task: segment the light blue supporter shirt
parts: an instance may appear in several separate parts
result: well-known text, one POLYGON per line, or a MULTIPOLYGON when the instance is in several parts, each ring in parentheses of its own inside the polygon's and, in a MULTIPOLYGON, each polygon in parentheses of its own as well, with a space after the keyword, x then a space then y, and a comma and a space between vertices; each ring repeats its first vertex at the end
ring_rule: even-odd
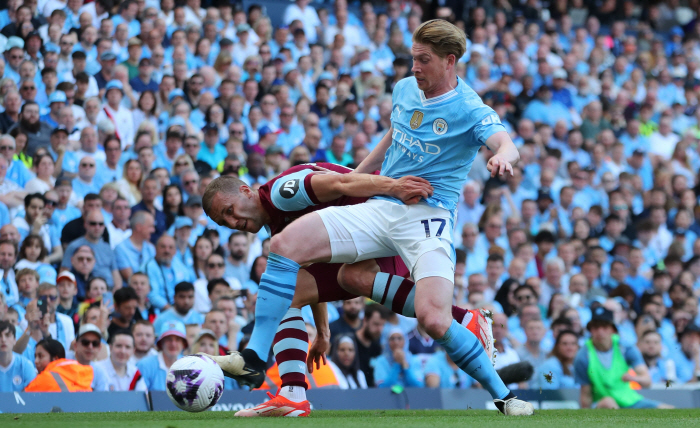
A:
POLYGON ((156 252, 153 244, 147 241, 143 241, 141 250, 136 249, 131 241, 131 239, 127 238, 115 247, 114 251, 116 259, 117 267, 120 270, 128 268, 132 268, 132 272, 137 272, 144 263, 155 256, 156 252))
POLYGON ((0 364, 0 392, 21 392, 36 376, 36 369, 31 361, 19 354, 12 352, 12 359, 8 367, 2 367, 0 364))
POLYGON ((151 291, 148 296, 152 305, 159 309, 167 305, 172 305, 174 302, 174 289, 177 284, 184 281, 193 283, 195 279, 191 270, 186 267, 177 257, 173 257, 170 266, 166 266, 156 261, 155 258, 148 261, 142 266, 140 270, 149 276, 151 287, 151 291))
MULTIPOLYGON (((391 116, 392 131, 392 145, 388 148, 381 170, 382 175, 397 179, 407 175, 414 175, 428 180, 434 188, 434 194, 426 200, 428 205, 453 211, 457 206, 462 187, 478 151, 493 134, 506 130, 495 111, 483 103, 480 97, 460 77, 455 89, 437 97, 426 99, 424 93, 418 88, 415 77, 409 77, 397 82, 393 92, 393 108, 391 116)), ((376 198, 400 202, 395 197, 379 196, 376 198)))

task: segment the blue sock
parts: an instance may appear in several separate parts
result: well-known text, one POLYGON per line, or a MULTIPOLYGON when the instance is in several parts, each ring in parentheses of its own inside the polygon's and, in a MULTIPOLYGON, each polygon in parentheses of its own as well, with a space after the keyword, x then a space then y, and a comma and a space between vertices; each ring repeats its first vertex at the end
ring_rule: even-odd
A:
POLYGON ((276 332, 280 322, 290 307, 293 297, 300 265, 290 259, 270 252, 266 270, 263 274, 260 281, 256 307, 254 328, 247 348, 253 350, 261 360, 266 361, 276 332))
POLYGON ((478 381, 492 395, 493 399, 504 399, 510 392, 496 372, 488 356, 479 341, 473 333, 453 320, 451 326, 442 338, 438 339, 438 343, 442 346, 450 357, 460 369, 478 381))

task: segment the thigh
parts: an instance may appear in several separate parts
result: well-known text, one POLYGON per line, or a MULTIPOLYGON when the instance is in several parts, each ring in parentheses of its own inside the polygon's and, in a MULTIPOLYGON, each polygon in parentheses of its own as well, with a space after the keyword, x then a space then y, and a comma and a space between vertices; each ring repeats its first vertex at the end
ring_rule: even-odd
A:
POLYGON ((329 241, 329 234, 323 222, 317 212, 312 212, 301 217, 290 224, 280 233, 272 237, 270 247, 270 251, 292 260, 302 265, 318 262, 328 262, 331 257, 331 247, 329 241))
POLYGON ((451 212, 443 209, 436 208, 423 204, 409 206, 403 206, 404 212, 402 216, 392 221, 391 226, 391 237, 394 247, 405 263, 408 271, 415 281, 431 276, 440 276, 453 282, 454 250, 452 246, 452 232, 453 224, 451 212), (447 268, 441 264, 442 271, 437 271, 437 267, 428 269, 430 264, 424 262, 422 272, 416 270, 417 263, 424 255, 436 251, 442 251, 450 261, 447 268))
POLYGON ((354 263, 359 261, 396 255, 389 234, 389 226, 382 212, 382 206, 373 201, 350 206, 330 207, 316 212, 322 220, 329 237, 331 255, 330 262, 335 263, 354 263))
POLYGON ((310 266, 305 269, 314 283, 314 288, 316 297, 316 301, 310 303, 327 302, 352 299, 358 296, 343 289, 338 282, 338 273, 343 265, 336 263, 317 263, 310 266))

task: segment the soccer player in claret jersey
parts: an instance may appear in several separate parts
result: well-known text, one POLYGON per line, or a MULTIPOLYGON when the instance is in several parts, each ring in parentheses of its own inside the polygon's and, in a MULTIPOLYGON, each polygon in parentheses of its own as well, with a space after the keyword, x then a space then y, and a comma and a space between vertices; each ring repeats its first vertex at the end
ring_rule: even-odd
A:
MULTIPOLYGON (((401 256, 416 283, 414 306, 419 325, 442 346, 456 365, 479 382, 493 397, 496 407, 506 415, 532 415, 534 406, 515 397, 498 376, 475 335, 452 319, 450 308, 453 296, 454 254, 451 238, 459 193, 480 146, 485 145, 494 153, 486 165, 492 176, 512 174, 512 165, 519 160, 518 151, 494 111, 483 103, 476 93, 455 75, 456 64, 466 51, 466 37, 463 31, 444 20, 431 20, 418 27, 413 35, 413 76, 399 81, 393 90, 392 126, 375 149, 359 166, 357 172, 373 172, 381 165, 381 175, 396 178, 412 174, 427 180, 433 185, 434 193, 417 204, 407 205, 393 196, 379 196, 361 204, 326 208, 301 217, 272 238, 267 268, 261 279, 255 325, 247 350, 265 356, 274 337, 271 331, 275 329, 290 306, 300 267, 309 263, 349 263, 397 255, 401 256)), ((238 364, 239 374, 245 373, 246 354, 238 364)))
MULTIPOLYGON (((369 260, 355 266, 346 266, 339 264, 314 264, 300 271, 291 307, 282 320, 275 336, 273 348, 280 372, 284 391, 300 399, 294 402, 281 395, 253 409, 237 412, 238 416, 306 416, 309 412, 309 404, 305 398, 306 382, 304 369, 308 360, 309 372, 313 371, 314 362, 319 365, 328 347, 329 330, 325 305, 316 304, 357 297, 341 288, 338 282, 339 272, 344 269, 343 277, 350 278, 361 293, 405 316, 414 317, 414 283, 408 279, 408 271, 399 256, 369 260), (307 356, 308 340, 300 309, 307 304, 312 306, 319 333, 307 356), (376 272, 381 272, 381 281, 375 281, 376 272)), ((207 189, 203 198, 205 210, 219 224, 232 226, 250 218, 252 222, 245 222, 246 231, 257 232, 263 223, 273 236, 283 230, 291 221, 307 212, 331 206, 350 205, 363 202, 368 198, 354 197, 353 187, 342 185, 342 181, 367 180, 366 175, 356 174, 340 177, 353 170, 338 165, 321 163, 316 165, 301 165, 289 169, 254 191, 237 178, 224 176, 214 180, 207 189), (235 206, 234 211, 247 213, 236 218, 222 213, 230 206, 235 206)), ((493 342, 489 323, 482 310, 469 311, 458 307, 452 307, 453 317, 477 336, 489 355, 493 355, 493 342)), ((259 386, 264 376, 265 362, 249 351, 245 351, 249 356, 248 374, 234 377, 240 382, 255 387, 259 386)), ((400 186, 400 181, 375 176, 376 192, 388 194, 397 193, 388 186, 400 186)), ((226 370, 229 357, 214 357, 226 370)), ((433 190, 424 182, 427 190, 433 190)))

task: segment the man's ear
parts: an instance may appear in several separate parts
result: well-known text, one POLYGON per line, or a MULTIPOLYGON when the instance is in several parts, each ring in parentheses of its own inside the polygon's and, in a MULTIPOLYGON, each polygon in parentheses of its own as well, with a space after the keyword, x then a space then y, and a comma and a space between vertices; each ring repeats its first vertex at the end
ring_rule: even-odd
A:
POLYGON ((239 193, 245 197, 248 198, 252 197, 253 193, 251 188, 248 186, 244 184, 239 187, 239 193))

